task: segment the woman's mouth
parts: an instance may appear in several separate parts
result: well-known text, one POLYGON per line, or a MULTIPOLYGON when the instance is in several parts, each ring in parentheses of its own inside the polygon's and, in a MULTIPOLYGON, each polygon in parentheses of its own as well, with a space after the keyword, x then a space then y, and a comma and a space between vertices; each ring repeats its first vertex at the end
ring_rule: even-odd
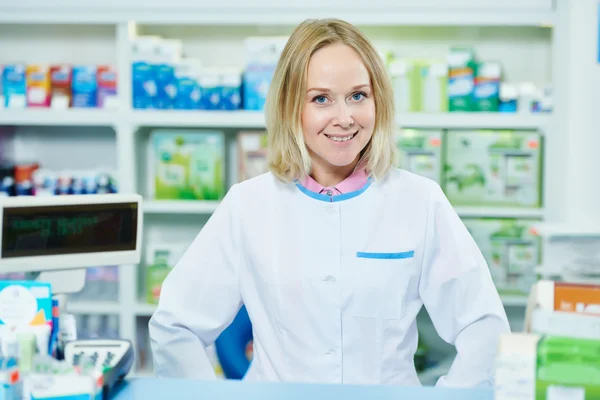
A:
POLYGON ((357 135, 358 131, 355 132, 350 134, 344 135, 330 135, 324 134, 326 137, 335 142, 346 142, 351 140, 357 135))

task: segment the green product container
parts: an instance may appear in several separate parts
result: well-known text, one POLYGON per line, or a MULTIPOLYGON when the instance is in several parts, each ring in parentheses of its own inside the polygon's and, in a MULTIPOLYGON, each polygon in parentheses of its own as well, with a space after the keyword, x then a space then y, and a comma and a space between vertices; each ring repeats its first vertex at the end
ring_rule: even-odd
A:
POLYGON ((600 400, 600 340, 595 340, 559 337, 544 337, 538 343, 536 377, 536 400, 567 399, 600 400))

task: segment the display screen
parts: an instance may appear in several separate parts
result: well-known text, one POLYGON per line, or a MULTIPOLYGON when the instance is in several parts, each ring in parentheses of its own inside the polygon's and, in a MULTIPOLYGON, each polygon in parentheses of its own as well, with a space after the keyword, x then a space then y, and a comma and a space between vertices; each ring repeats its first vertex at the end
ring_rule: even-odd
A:
POLYGON ((2 231, 2 258, 24 257, 136 250, 138 206, 135 202, 128 203, 26 207, 4 208, 2 231))

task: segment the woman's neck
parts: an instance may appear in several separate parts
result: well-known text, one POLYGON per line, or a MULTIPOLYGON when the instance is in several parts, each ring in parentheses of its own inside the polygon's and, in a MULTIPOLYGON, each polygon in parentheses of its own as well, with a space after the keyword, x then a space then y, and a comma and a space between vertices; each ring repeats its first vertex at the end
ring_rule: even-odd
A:
POLYGON ((346 166, 338 167, 334 167, 324 168, 320 166, 314 164, 311 172, 311 176, 316 182, 325 187, 331 187, 335 186, 343 181, 351 175, 354 171, 357 165, 359 160, 357 159, 356 161, 346 166))

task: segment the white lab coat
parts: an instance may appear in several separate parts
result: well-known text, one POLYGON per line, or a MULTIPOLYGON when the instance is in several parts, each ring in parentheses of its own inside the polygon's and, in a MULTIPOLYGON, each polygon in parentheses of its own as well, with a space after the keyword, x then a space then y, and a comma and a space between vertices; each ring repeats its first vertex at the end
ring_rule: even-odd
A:
POLYGON ((160 377, 215 378, 205 350, 231 322, 243 303, 253 324, 254 358, 245 379, 255 381, 285 381, 331 383, 420 385, 413 362, 418 340, 416 316, 424 304, 441 338, 457 347, 457 355, 449 373, 437 383, 444 386, 475 386, 492 384, 494 360, 500 335, 509 331, 507 317, 483 256, 438 185, 431 180, 394 168, 383 180, 373 182, 361 191, 338 196, 333 203, 325 196, 312 193, 293 183, 284 184, 269 173, 233 186, 221 204, 164 282, 159 304, 149 326, 156 373, 160 377))

